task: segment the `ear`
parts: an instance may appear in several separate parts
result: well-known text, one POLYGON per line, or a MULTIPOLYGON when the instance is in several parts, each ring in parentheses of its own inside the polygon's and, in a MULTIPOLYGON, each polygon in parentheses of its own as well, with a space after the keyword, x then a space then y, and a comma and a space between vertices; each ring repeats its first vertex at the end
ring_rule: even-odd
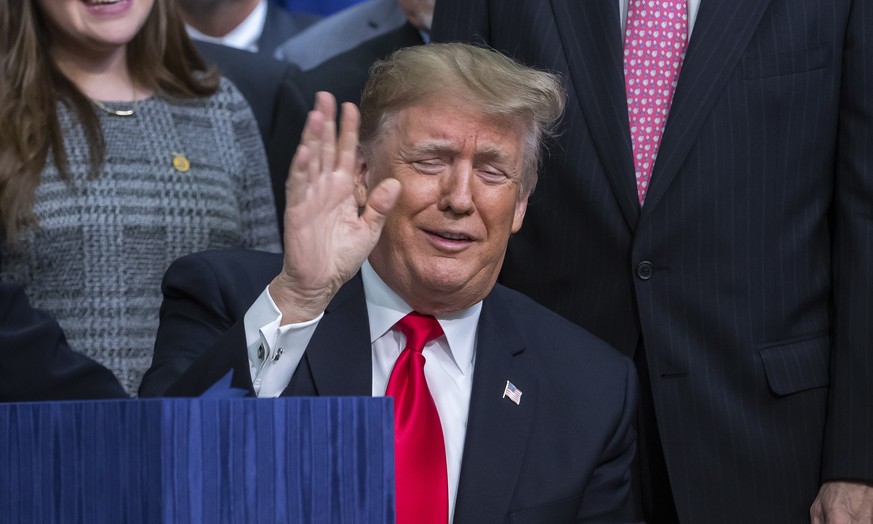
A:
POLYGON ((529 195, 527 195, 518 200, 516 204, 515 209, 512 226, 511 233, 517 233, 522 225, 523 221, 526 211, 529 195))
POLYGON ((357 155, 357 173, 355 177, 355 188, 354 193, 356 202, 359 208, 363 208, 367 200, 368 190, 368 185, 367 181, 370 174, 369 165, 359 151, 357 155))

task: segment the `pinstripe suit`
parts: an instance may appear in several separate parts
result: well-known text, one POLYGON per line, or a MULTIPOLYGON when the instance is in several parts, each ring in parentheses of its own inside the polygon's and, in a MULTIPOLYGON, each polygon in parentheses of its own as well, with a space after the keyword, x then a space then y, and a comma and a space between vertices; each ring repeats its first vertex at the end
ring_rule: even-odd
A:
POLYGON ((643 347, 651 384, 651 395, 678 513, 682 522, 808 522, 807 512, 822 480, 873 478, 873 279, 873 36, 865 28, 873 24, 873 0, 702 0, 644 208, 637 203, 623 80, 618 1, 609 0, 439 0, 434 21, 434 40, 481 40, 529 64, 560 72, 567 80, 570 97, 562 134, 548 153, 521 232, 511 240, 501 279, 630 354, 643 347))

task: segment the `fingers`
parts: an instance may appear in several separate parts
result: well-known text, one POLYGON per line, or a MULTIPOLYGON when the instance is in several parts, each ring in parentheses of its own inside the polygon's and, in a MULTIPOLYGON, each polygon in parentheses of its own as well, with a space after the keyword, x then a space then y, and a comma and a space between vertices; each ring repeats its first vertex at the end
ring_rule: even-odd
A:
POLYGON ((388 214, 395 206, 401 191, 401 184, 397 179, 391 178, 386 178, 379 183, 370 193, 365 204, 361 217, 368 225, 372 233, 376 236, 380 233, 388 214))
POLYGON ((356 105, 349 103, 343 104, 339 133, 336 129, 336 116, 337 110, 335 98, 329 92, 317 92, 314 109, 309 112, 300 143, 292 161, 286 185, 286 201, 290 204, 306 197, 305 187, 312 187, 322 175, 330 173, 341 173, 352 178, 356 173, 357 164, 358 130, 360 118, 356 105))
POLYGON ((354 173, 358 142, 358 131, 360 116, 356 106, 351 103, 343 103, 340 125, 339 137, 336 132, 336 101, 332 94, 321 91, 316 94, 315 108, 308 114, 307 120, 300 143, 307 146, 315 156, 310 158, 311 165, 307 169, 310 173, 315 174, 325 171, 341 170, 347 173, 354 173))
POLYGON ((315 109, 325 115, 326 119, 335 120, 336 116, 336 102, 335 98, 331 93, 324 91, 320 91, 316 93, 316 98, 315 109))
MULTIPOLYGON (((322 140, 324 122, 335 118, 335 102, 331 94, 324 92, 318 92, 316 95, 315 107, 308 113, 306 123, 299 143, 311 146, 318 143, 322 140)), ((319 151, 320 147, 313 149, 319 151)))
POLYGON ((318 173, 324 168, 332 169, 334 161, 332 157, 325 163, 326 156, 323 151, 325 145, 329 148, 334 148, 335 134, 336 103, 332 94, 323 91, 316 93, 315 106, 308 114, 300 142, 300 144, 307 146, 316 156, 310 157, 310 161, 314 163, 314 172, 318 173))
POLYGON ((334 170, 337 161, 336 154, 336 102, 334 97, 330 93, 324 92, 318 92, 316 95, 316 111, 320 111, 324 118, 324 124, 321 130, 320 141, 320 161, 319 172, 323 171, 328 172, 334 170))
POLYGON ((303 198, 303 192, 298 189, 306 185, 319 170, 319 163, 315 153, 320 150, 320 135, 324 126, 323 116, 320 112, 313 110, 308 115, 301 141, 292 159, 285 185, 287 206, 294 202, 299 198, 303 198))
POLYGON ((359 132, 360 115, 357 108, 354 104, 346 102, 342 106, 338 145, 338 154, 336 160, 335 170, 341 171, 352 174, 356 172, 356 161, 359 132))

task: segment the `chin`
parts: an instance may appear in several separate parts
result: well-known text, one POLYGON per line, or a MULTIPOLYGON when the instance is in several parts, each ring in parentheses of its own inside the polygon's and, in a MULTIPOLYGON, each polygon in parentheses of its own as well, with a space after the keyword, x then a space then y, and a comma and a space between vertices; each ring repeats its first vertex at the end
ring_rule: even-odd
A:
POLYGON ((496 280, 496 272, 488 279, 479 271, 475 271, 463 264, 449 263, 439 263, 430 265, 418 274, 419 288, 425 293, 430 294, 433 298, 442 297, 441 302, 467 302, 469 306, 482 299, 490 290, 496 280))

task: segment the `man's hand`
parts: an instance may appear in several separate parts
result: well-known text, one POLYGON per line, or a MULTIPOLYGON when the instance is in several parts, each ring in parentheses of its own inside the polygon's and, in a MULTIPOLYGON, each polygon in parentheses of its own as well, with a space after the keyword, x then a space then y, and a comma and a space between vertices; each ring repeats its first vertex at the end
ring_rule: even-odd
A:
POLYGON ((361 213, 355 196, 355 181, 360 169, 357 157, 359 114, 354 104, 343 104, 338 138, 335 130, 336 102, 330 93, 318 92, 314 110, 309 113, 301 142, 292 161, 286 185, 286 197, 283 271, 270 283, 269 290, 272 298, 282 312, 282 324, 306 321, 316 317, 324 310, 339 288, 357 272, 377 242, 387 215, 395 204, 400 191, 400 183, 395 179, 387 178, 369 193, 361 213))
POLYGON ((817 497, 810 509, 811 524, 854 524, 858 523, 869 524, 873 523, 873 486, 864 483, 848 482, 826 482, 822 486, 817 497))

